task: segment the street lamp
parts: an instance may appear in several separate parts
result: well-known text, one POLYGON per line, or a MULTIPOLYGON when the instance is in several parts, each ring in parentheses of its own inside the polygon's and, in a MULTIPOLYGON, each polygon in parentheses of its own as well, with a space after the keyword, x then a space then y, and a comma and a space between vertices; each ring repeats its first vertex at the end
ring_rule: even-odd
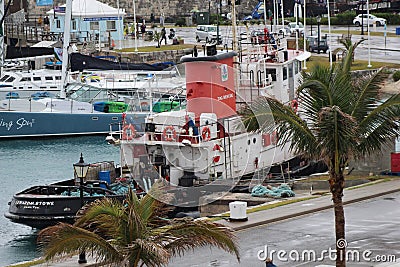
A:
POLYGON ((318 15, 316 19, 317 19, 318 33, 318 44, 317 42, 318 46, 318 54, 320 54, 320 48, 319 50, 320 46, 320 27, 321 17, 318 15))
POLYGON ((362 23, 361 31, 361 35, 364 35, 364 1, 361 2, 362 7, 362 11, 361 15, 362 13, 361 20, 361 25, 362 23))
MULTIPOLYGON (((84 178, 86 178, 89 167, 89 164, 88 164, 84 162, 82 152, 78 163, 73 164, 75 174, 77 178, 79 178, 80 183, 79 187, 80 191, 80 204, 82 208, 84 206, 83 189, 84 178)), ((85 252, 86 251, 82 251, 79 255, 78 263, 81 264, 83 263, 87 263, 85 252)))

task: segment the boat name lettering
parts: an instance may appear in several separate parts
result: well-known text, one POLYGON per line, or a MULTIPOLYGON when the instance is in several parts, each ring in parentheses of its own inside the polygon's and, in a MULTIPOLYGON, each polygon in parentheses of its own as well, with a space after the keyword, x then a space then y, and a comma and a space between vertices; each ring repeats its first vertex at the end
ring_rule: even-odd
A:
POLYGON ((221 101, 229 98, 233 98, 234 97, 232 93, 231 94, 223 95, 224 96, 219 96, 217 97, 218 101, 221 101))
MULTIPOLYGON (((23 128, 24 126, 33 127, 34 122, 35 124, 35 119, 29 120, 24 119, 26 118, 20 118, 16 121, 15 122, 16 128, 17 130, 23 128)), ((8 122, 3 119, 1 119, 0 122, 0 127, 4 127, 7 131, 10 131, 14 125, 14 121, 10 121, 8 122)))
POLYGON ((41 206, 54 206, 54 201, 29 201, 17 200, 16 203, 16 205, 24 205, 41 206))
POLYGON ((32 121, 26 120, 23 118, 21 118, 16 121, 17 127, 17 129, 20 129, 25 126, 29 126, 32 127, 35 122, 35 119, 30 120, 32 121))
POLYGON ((0 127, 5 127, 8 131, 12 128, 13 124, 13 121, 11 121, 7 122, 2 119, 0 121, 0 127))

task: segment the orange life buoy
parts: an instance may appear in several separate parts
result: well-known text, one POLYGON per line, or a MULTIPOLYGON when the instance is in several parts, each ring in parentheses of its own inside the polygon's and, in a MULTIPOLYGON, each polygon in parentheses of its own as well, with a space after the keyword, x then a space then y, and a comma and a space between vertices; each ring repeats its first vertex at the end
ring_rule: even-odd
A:
POLYGON ((293 99, 291 102, 291 107, 297 114, 298 108, 298 104, 297 100, 293 99))
POLYGON ((211 132, 209 127, 207 126, 205 127, 203 127, 202 132, 202 140, 205 141, 209 141, 211 138, 211 132))
POLYGON ((168 141, 176 141, 177 136, 175 128, 172 126, 166 126, 163 131, 163 140, 168 141))
POLYGON ((125 124, 122 130, 122 140, 131 140, 135 137, 136 133, 136 131, 133 125, 131 124, 125 124))

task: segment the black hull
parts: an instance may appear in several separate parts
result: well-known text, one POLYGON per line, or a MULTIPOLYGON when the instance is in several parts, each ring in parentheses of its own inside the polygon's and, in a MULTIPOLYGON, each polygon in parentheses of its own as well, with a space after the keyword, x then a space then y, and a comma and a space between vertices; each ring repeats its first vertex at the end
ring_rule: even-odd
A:
MULTIPOLYGON (((9 211, 3 215, 13 222, 29 226, 40 229, 53 225, 59 222, 73 223, 77 213, 81 207, 80 197, 75 195, 61 195, 77 191, 78 187, 73 184, 74 180, 68 180, 47 186, 35 186, 14 195, 9 205, 9 211)), ((126 195, 115 195, 112 191, 99 187, 86 187, 84 191, 91 196, 84 196, 84 204, 90 203, 98 199, 106 198, 113 198, 122 201, 126 195)))

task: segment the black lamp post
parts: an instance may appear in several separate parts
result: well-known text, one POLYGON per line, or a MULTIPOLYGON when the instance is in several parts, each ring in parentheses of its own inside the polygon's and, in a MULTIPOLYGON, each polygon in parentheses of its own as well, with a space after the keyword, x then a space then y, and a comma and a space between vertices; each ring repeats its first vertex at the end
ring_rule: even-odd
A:
POLYGON ((364 13, 364 1, 361 2, 362 6, 362 11, 361 15, 362 13, 361 20, 362 18, 361 23, 362 23, 361 30, 361 35, 364 35, 364 15, 363 17, 364 13))
POLYGON ((318 14, 317 18, 318 34, 318 44, 317 42, 318 48, 318 52, 316 53, 320 54, 320 26, 321 18, 318 14))
MULTIPOLYGON (((78 179, 79 177, 80 183, 79 187, 80 191, 80 202, 82 208, 84 206, 83 189, 84 178, 88 175, 87 174, 89 168, 89 164, 87 164, 84 162, 82 152, 78 163, 73 164, 75 174, 78 179)), ((85 252, 86 251, 82 251, 79 255, 79 259, 78 262, 79 264, 86 263, 87 263, 85 252)))

